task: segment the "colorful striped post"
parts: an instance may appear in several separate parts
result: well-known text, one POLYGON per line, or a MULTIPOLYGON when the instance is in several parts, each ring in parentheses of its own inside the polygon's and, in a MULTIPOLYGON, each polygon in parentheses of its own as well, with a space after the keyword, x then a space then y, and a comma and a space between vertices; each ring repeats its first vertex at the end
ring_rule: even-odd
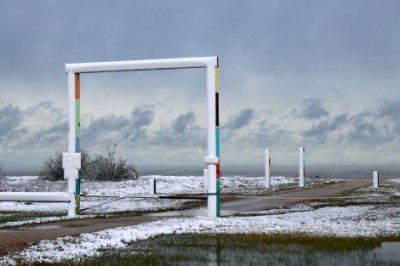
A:
POLYGON ((74 71, 68 71, 68 115, 69 121, 68 144, 68 152, 63 154, 64 179, 68 179, 68 191, 73 199, 69 202, 68 209, 68 216, 73 216, 79 213, 79 205, 80 198, 78 193, 79 189, 78 185, 80 185, 79 181, 79 170, 81 167, 80 142, 79 136, 80 132, 80 102, 79 100, 80 96, 79 73, 75 73, 74 71))
POLYGON ((220 177, 221 173, 220 168, 220 139, 219 118, 219 75, 218 66, 216 66, 215 69, 215 103, 216 111, 215 116, 216 148, 216 156, 218 160, 216 167, 216 184, 217 192, 216 190, 217 196, 217 202, 216 217, 220 217, 221 213, 220 208, 221 210, 221 199, 220 195, 221 187, 220 177))
POLYGON ((220 148, 219 115, 219 101, 218 78, 218 61, 217 64, 211 64, 207 65, 207 87, 208 109, 208 155, 205 159, 205 163, 207 164, 208 182, 208 217, 212 218, 219 217, 221 213, 220 208, 221 207, 220 196, 221 185, 220 180, 220 148))
POLYGON ((272 174, 271 167, 271 160, 270 153, 269 149, 265 149, 265 161, 264 159, 265 167, 265 171, 266 187, 269 188, 271 187, 271 172, 272 174))
POLYGON ((306 148, 303 147, 299 148, 299 185, 300 187, 304 187, 306 185, 305 170, 305 159, 304 152, 305 154, 305 149, 306 148))
MULTIPOLYGON (((75 136, 76 140, 75 145, 75 153, 81 153, 80 140, 80 75, 79 73, 75 73, 75 124, 75 136)), ((76 214, 80 214, 80 171, 79 171, 75 181, 76 181, 75 197, 76 201, 76 214)))

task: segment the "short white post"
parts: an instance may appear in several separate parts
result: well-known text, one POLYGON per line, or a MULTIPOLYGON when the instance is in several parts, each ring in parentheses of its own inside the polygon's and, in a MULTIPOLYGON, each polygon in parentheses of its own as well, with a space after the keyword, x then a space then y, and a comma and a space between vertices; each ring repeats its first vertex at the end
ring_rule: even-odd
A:
POLYGON ((373 171, 373 186, 374 188, 378 188, 379 186, 379 172, 377 171, 373 171))
POLYGON ((203 179, 204 189, 206 193, 208 190, 208 171, 209 170, 205 169, 203 171, 203 179))
POLYGON ((269 149, 265 149, 265 161, 264 159, 265 165, 265 173, 266 187, 269 188, 271 187, 271 159, 269 149))
POLYGON ((304 187, 306 185, 305 178, 305 157, 304 155, 305 149, 304 147, 300 147, 299 150, 299 185, 300 187, 304 187))

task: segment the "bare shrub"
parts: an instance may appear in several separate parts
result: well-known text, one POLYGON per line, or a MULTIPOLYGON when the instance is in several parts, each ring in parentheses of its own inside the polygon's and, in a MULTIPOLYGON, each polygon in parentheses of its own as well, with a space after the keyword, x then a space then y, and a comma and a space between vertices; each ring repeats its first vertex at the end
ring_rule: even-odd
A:
POLYGON ((43 178, 49 180, 54 180, 54 181, 63 179, 64 173, 64 171, 62 167, 62 151, 58 150, 56 150, 54 155, 51 155, 44 163, 41 170, 40 175, 43 178))
MULTIPOLYGON (((91 156, 87 150, 82 150, 81 155, 81 168, 80 175, 81 179, 96 181, 116 181, 130 179, 137 179, 139 175, 138 174, 135 166, 126 164, 126 160, 118 159, 115 158, 116 150, 116 145, 114 145, 112 149, 108 148, 106 155, 98 154, 91 156)), ((51 156, 44 162, 41 173, 41 177, 50 180, 59 180, 64 178, 64 170, 62 167, 62 151, 56 151, 54 156, 51 156)))
POLYGON ((108 147, 107 155, 97 154, 92 158, 87 152, 84 159, 85 164, 82 165, 81 177, 88 180, 107 181, 113 181, 129 179, 138 179, 137 169, 132 165, 127 165, 126 160, 120 159, 122 158, 116 159, 115 157, 116 149, 115 151, 116 145, 114 145, 112 149, 108 147))

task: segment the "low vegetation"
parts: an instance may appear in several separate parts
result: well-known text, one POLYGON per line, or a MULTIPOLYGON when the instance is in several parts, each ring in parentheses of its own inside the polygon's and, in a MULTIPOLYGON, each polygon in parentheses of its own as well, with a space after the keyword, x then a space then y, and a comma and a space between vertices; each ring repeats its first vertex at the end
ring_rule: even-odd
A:
MULTIPOLYGON (((120 158, 116 159, 116 144, 113 147, 108 149, 106 154, 98 154, 92 155, 86 150, 82 150, 81 157, 82 158, 80 175, 81 179, 96 181, 117 181, 129 179, 137 179, 139 175, 134 165, 128 165, 125 160, 120 158)), ((57 181, 64 178, 64 170, 62 166, 62 151, 56 151, 54 155, 51 155, 44 163, 40 175, 44 179, 57 181)))

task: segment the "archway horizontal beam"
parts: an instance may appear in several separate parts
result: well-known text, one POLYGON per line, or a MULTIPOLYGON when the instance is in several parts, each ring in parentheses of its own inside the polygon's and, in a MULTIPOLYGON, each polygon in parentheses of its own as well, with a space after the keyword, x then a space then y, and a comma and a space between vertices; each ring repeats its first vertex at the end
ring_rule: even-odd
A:
POLYGON ((218 57, 214 57, 205 57, 183 58, 160 59, 140 60, 117 61, 101 62, 83 63, 65 64, 65 72, 84 73, 106 72, 121 71, 149 70, 170 69, 193 68, 204 68, 208 66, 218 67, 218 57))

